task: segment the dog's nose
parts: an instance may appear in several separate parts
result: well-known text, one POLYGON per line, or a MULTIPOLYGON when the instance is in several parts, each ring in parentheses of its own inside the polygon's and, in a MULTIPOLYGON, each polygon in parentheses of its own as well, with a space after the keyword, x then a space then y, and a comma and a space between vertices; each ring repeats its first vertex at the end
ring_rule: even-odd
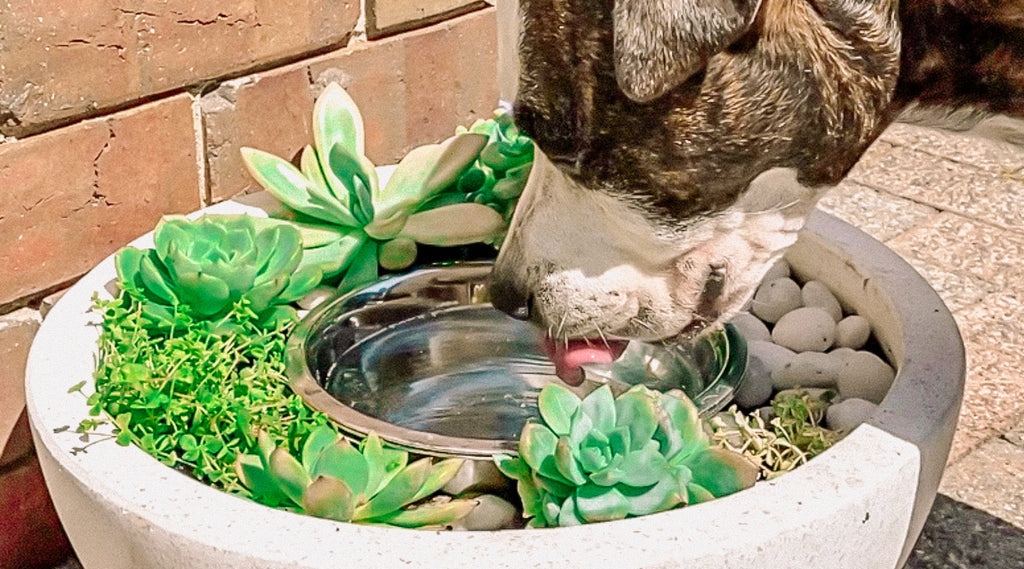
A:
POLYGON ((529 320, 531 313, 532 297, 526 288, 506 281, 492 280, 490 290, 491 302, 494 307, 519 320, 529 320))

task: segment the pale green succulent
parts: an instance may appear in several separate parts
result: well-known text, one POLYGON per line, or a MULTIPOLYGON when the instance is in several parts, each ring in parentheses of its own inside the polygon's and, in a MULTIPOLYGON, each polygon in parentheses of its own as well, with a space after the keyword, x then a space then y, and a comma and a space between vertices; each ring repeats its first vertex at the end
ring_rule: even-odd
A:
POLYGON ((463 464, 463 459, 434 460, 426 457, 409 464, 407 452, 384 447, 376 435, 369 435, 358 448, 336 433, 332 427, 323 425, 312 432, 303 447, 299 461, 284 448, 275 446, 266 434, 261 432, 258 438, 259 455, 238 455, 236 469, 240 479, 256 501, 271 506, 281 506, 314 516, 340 521, 390 525, 404 527, 444 526, 467 516, 477 504, 474 500, 460 499, 426 501, 453 478, 463 464))
POLYGON ((445 203, 426 210, 421 206, 441 191, 453 186, 487 146, 489 138, 483 134, 463 132, 439 144, 426 145, 412 150, 397 166, 386 183, 381 187, 375 167, 364 155, 364 127, 360 112, 354 102, 340 86, 332 83, 317 100, 313 113, 314 145, 303 149, 298 168, 283 159, 259 150, 243 147, 242 154, 248 170, 261 185, 289 208, 297 212, 309 258, 316 259, 328 277, 345 272, 339 288, 348 290, 377 278, 380 267, 393 271, 407 267, 415 260, 418 244, 449 246, 495 241, 502 235, 507 225, 502 213, 478 203, 445 203), (317 237, 307 236, 306 228, 318 231, 317 237))
POLYGON ((607 385, 596 390, 582 400, 557 383, 545 386, 539 396, 540 421, 528 421, 520 436, 518 457, 496 456, 497 465, 505 475, 517 480, 525 517, 533 527, 567 526, 644 515, 706 501, 753 485, 758 469, 738 454, 712 447, 699 419, 697 408, 687 399, 635 386, 615 399, 607 385))
POLYGON ((319 284, 323 274, 317 266, 300 266, 303 256, 300 231, 286 224, 258 227, 254 219, 244 215, 207 215, 193 221, 183 218, 165 218, 154 231, 154 249, 125 248, 116 254, 115 263, 120 285, 138 291, 147 301, 142 308, 153 323, 163 326, 172 325, 176 311, 186 313, 197 319, 212 320, 223 317, 240 301, 246 301, 249 308, 269 324, 296 317, 296 310, 289 305, 319 284))

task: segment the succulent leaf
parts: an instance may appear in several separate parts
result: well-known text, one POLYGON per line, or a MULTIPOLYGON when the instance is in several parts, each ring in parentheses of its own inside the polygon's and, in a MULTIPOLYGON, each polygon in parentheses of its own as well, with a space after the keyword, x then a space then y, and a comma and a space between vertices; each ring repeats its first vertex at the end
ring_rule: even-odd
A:
POLYGON ((607 385, 604 385, 588 394, 583 400, 581 406, 582 411, 590 420, 595 430, 605 434, 612 432, 616 425, 616 414, 615 399, 607 385))
POLYGON ((433 464, 431 470, 414 497, 412 501, 418 501, 441 490, 447 484, 451 481, 463 466, 466 460, 453 458, 439 461, 433 464))
POLYGON ((400 234, 419 243, 440 246, 455 246, 487 241, 501 234, 506 228, 505 221, 501 214, 484 205, 473 203, 459 203, 411 214, 400 234))
POLYGON ((288 162, 269 153, 249 148, 242 148, 243 160, 249 172, 257 182, 275 197, 290 208, 314 218, 340 225, 350 225, 352 217, 348 210, 342 208, 340 202, 338 208, 328 208, 311 200, 309 195, 319 193, 316 184, 307 178, 303 173, 288 162))
POLYGON ((561 436, 568 435, 572 417, 580 406, 580 399, 569 390, 557 384, 553 384, 550 388, 543 389, 538 398, 538 406, 540 414, 544 421, 555 434, 561 436))
POLYGON ((331 83, 316 100, 313 112, 313 132, 316 149, 321 156, 326 156, 328 151, 340 143, 351 155, 362 156, 365 152, 365 136, 363 119, 357 105, 347 92, 338 83, 331 83))
POLYGON ((269 456, 269 471, 284 494, 295 503, 301 503, 304 490, 311 482, 308 473, 303 469, 301 464, 283 448, 276 448, 269 456))
POLYGON ((426 481, 431 469, 431 459, 423 458, 409 465, 394 476, 366 503, 356 508, 354 519, 372 519, 388 514, 414 501, 418 491, 426 481))
POLYGON ((361 245, 359 249, 352 257, 348 264, 346 273, 338 287, 340 293, 344 293, 355 289, 362 285, 372 282, 378 278, 378 245, 376 241, 366 239, 361 245))
POLYGON ((658 427, 657 414, 654 398, 650 392, 631 389, 616 399, 617 426, 624 426, 629 429, 633 451, 641 448, 655 433, 658 427))
POLYGON ((342 195, 347 193, 350 210, 360 226, 365 226, 373 221, 375 213, 372 198, 372 191, 376 184, 376 175, 372 170, 367 170, 365 164, 359 157, 348 152, 345 146, 337 143, 331 150, 329 156, 329 169, 342 184, 342 188, 332 188, 336 195, 342 195))
POLYGON ((757 467, 742 456, 720 448, 711 447, 696 455, 688 464, 693 476, 693 482, 704 488, 714 496, 719 497, 730 494, 753 485, 756 480, 758 471, 757 467))
POLYGON ((327 425, 321 425, 312 431, 307 438, 303 446, 301 457, 302 466, 315 477, 318 473, 314 473, 314 468, 322 452, 329 446, 335 443, 338 438, 337 434, 334 429, 327 425))
POLYGON ((308 470, 312 476, 326 475, 344 480, 351 490, 362 499, 368 496, 367 485, 369 478, 370 467, 365 457, 344 438, 336 437, 333 443, 323 448, 317 457, 313 458, 313 467, 308 470))
POLYGON ((390 514, 370 520, 376 522, 385 523, 396 527, 417 528, 447 525, 466 517, 479 503, 474 500, 453 500, 448 502, 428 503, 409 510, 398 510, 390 514))
POLYGON ((340 521, 350 521, 353 517, 355 506, 355 499, 352 491, 344 481, 330 476, 318 476, 306 487, 301 500, 301 505, 308 514, 318 517, 340 521))
POLYGON ((417 244, 412 240, 404 237, 401 237, 388 241, 381 245, 379 255, 379 263, 382 268, 393 271, 403 269, 408 267, 415 261, 417 253, 417 244))
POLYGON ((628 515, 630 508, 629 502, 616 487, 604 487, 593 484, 586 484, 577 489, 574 498, 575 507, 580 518, 587 522, 611 521, 624 518, 628 515))

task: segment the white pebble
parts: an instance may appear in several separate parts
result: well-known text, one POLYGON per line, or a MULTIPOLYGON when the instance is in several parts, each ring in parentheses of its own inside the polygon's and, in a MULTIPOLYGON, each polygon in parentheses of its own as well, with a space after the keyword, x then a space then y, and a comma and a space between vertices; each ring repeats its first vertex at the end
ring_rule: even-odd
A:
POLYGON ((830 406, 826 412, 826 423, 828 428, 844 433, 848 433, 858 426, 871 418, 877 408, 876 404, 860 398, 849 398, 830 406))
POLYGON ((452 495, 458 495, 467 492, 483 492, 499 490, 506 486, 507 480, 492 461, 466 460, 452 479, 443 487, 443 491, 452 495))
POLYGON ((517 508, 505 500, 493 495, 485 494, 474 498, 478 503, 465 518, 458 523, 454 524, 452 529, 457 529, 475 531, 488 531, 512 528, 518 513, 517 508))
POLYGON ((870 325, 866 318, 858 315, 851 315, 839 321, 836 328, 835 346, 842 348, 850 348, 854 350, 859 350, 865 345, 869 338, 871 333, 870 325))
POLYGON ((779 258, 768 270, 762 278, 762 282, 770 282, 779 278, 787 278, 791 277, 791 268, 788 262, 783 258, 779 258))
POLYGON ((755 293, 751 306, 752 312, 766 322, 775 323, 785 314, 800 307, 802 302, 800 286, 790 278, 780 278, 762 284, 755 293))
POLYGON ((778 320, 772 332, 772 338, 774 342, 797 352, 812 351, 822 352, 828 349, 834 342, 836 323, 826 311, 819 307, 802 307, 787 313, 778 320))
POLYGON ((795 354, 786 365, 772 373, 773 387, 777 390, 782 390, 800 387, 809 388, 836 388, 840 369, 843 364, 843 360, 831 354, 810 351, 795 354))
POLYGON ((888 391, 895 376, 895 372, 892 367, 876 355, 866 351, 857 351, 841 355, 843 363, 840 368, 837 384, 840 394, 844 398, 860 398, 876 403, 880 403, 888 391))
POLYGON ((747 342, 756 341, 770 341, 771 337, 770 332, 764 322, 755 316, 747 312, 743 312, 736 314, 729 322, 736 328, 739 333, 747 342))
POLYGON ((766 341, 753 341, 748 343, 748 364, 744 380, 734 396, 737 404, 745 408, 751 408, 763 404, 769 400, 772 394, 773 388, 772 374, 785 366, 796 354, 788 349, 766 341))
POLYGON ((834 321, 839 322, 842 318, 842 308, 839 302, 833 293, 820 281, 813 280, 805 283, 802 289, 802 302, 804 306, 816 306, 822 308, 831 315, 834 321))

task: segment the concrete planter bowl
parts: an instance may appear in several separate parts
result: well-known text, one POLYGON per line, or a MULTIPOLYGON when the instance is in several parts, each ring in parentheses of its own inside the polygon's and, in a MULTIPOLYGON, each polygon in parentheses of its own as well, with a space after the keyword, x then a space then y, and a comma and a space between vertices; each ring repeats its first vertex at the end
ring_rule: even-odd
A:
MULTIPOLYGON (((107 259, 73 287, 50 313, 32 346, 27 373, 27 400, 37 451, 57 510, 79 558, 87 569, 274 568, 434 568, 695 567, 827 567, 831 569, 893 569, 901 566, 918 536, 934 498, 954 432, 964 379, 964 350, 953 319, 936 294, 908 265, 881 244, 839 220, 820 213, 814 215, 787 257, 800 277, 824 281, 847 304, 867 319, 900 372, 875 417, 818 458, 785 476, 714 502, 636 519, 571 528, 485 532, 432 532, 343 524, 270 509, 214 490, 161 464, 137 448, 103 442, 76 453, 82 443, 72 429, 88 414, 84 397, 67 389, 81 380, 91 380, 96 355, 97 315, 89 312, 91 297, 115 276, 112 259, 107 259)), ((245 208, 231 202, 212 209, 220 214, 245 208)))

